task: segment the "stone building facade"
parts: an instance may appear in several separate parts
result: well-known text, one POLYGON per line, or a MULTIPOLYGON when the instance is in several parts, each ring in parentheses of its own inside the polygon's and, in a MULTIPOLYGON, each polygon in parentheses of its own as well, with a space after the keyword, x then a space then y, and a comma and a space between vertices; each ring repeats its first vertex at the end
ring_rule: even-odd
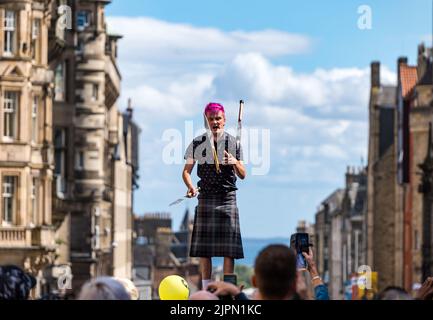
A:
POLYGON ((360 167, 361 168, 347 167, 346 176, 345 192, 342 207, 342 226, 341 230, 342 236, 341 254, 342 266, 342 275, 341 282, 345 295, 351 296, 351 290, 347 291, 351 286, 351 282, 352 276, 357 275, 358 271, 362 270, 366 262, 366 246, 367 234, 366 230, 367 196, 367 172, 366 168, 360 167))
MULTIPOLYGON (((0 263, 11 263, 23 266, 40 278, 45 267, 53 262, 55 255, 54 227, 52 221, 51 191, 54 169, 52 137, 52 102, 53 90, 52 86, 53 74, 48 65, 48 33, 51 25, 49 1, 2 1, 0 3, 0 166, 0 197, 1 201, 0 218, 0 263)), ((37 292, 44 289, 38 285, 37 292)))
POLYGON ((342 289, 341 282, 342 272, 341 265, 342 265, 341 256, 342 248, 341 250, 342 236, 341 231, 344 190, 338 188, 322 202, 318 209, 315 219, 315 251, 317 267, 320 275, 328 286, 331 297, 337 298, 341 295, 342 289))
POLYGON ((137 186, 139 127, 133 122, 131 102, 123 115, 116 102, 120 94, 121 75, 117 65, 117 41, 122 37, 108 33, 104 15, 105 7, 111 0, 44 1, 40 0, 6 1, 0 3, 0 57, 0 106, 0 130, 2 134, 0 144, 1 215, 0 238, 0 263, 13 263, 22 266, 40 276, 53 280, 52 289, 56 289, 55 268, 61 266, 71 267, 73 291, 77 291, 84 281, 99 275, 114 275, 120 277, 132 278, 133 191, 137 186), (64 26, 65 18, 70 20, 70 26, 64 26))
POLYGON ((378 275, 377 290, 382 290, 388 286, 400 286, 411 292, 415 284, 419 284, 433 274, 433 215, 432 211, 433 199, 433 123, 433 75, 432 50, 421 44, 418 48, 418 57, 416 66, 409 65, 406 57, 399 58, 397 62, 397 86, 389 86, 381 84, 379 62, 372 62, 371 67, 371 82, 369 110, 368 163, 366 168, 346 171, 346 184, 343 197, 336 197, 338 190, 324 201, 316 214, 315 226, 316 240, 316 257, 319 271, 329 285, 331 296, 335 298, 342 298, 342 285, 347 284, 351 275, 357 272, 358 267, 365 265, 378 275), (337 204, 338 210, 329 210, 331 202, 337 204))
POLYGON ((74 13, 73 28, 65 36, 65 46, 58 58, 51 61, 51 68, 55 71, 54 124, 56 176, 56 189, 54 203, 55 214, 61 226, 58 230, 58 237, 67 245, 60 259, 70 262, 74 281, 74 288, 79 288, 84 281, 99 275, 110 275, 132 278, 132 234, 133 230, 132 193, 137 180, 138 160, 138 140, 139 130, 132 118, 132 107, 130 102, 125 114, 121 114, 116 101, 120 94, 121 75, 117 65, 117 41, 122 37, 108 33, 104 15, 105 6, 111 1, 93 0, 81 0, 70 3, 74 13))
POLYGON ((399 58, 397 64, 397 87, 380 86, 380 66, 378 62, 372 63, 372 77, 370 111, 368 192, 368 263, 378 274, 379 291, 390 285, 402 286, 410 292, 416 283, 422 283, 425 278, 431 274, 431 241, 432 225, 428 182, 430 178, 429 163, 430 138, 429 129, 432 121, 433 111, 431 50, 419 45, 417 65, 413 66, 408 65, 407 58, 399 58))
POLYGON ((357 272, 359 267, 365 264, 366 256, 366 231, 365 226, 367 191, 367 173, 365 168, 354 168, 348 167, 346 174, 346 183, 344 189, 338 189, 325 199, 319 207, 315 217, 315 238, 314 242, 315 252, 315 257, 319 273, 322 277, 328 286, 330 295, 334 299, 344 299, 345 287, 353 274, 357 272))
POLYGON ((397 114, 396 100, 398 88, 391 86, 382 86, 380 80, 380 62, 372 62, 371 67, 371 84, 369 114, 369 121, 370 125, 369 134, 368 167, 367 179, 368 183, 367 228, 367 264, 378 273, 378 286, 380 290, 391 284, 399 286, 403 286, 402 279, 403 220, 403 208, 401 200, 403 191, 397 182, 397 114))
POLYGON ((430 128, 433 118, 433 97, 432 93, 433 79, 432 50, 421 44, 418 48, 417 66, 407 66, 407 58, 401 65, 399 75, 399 86, 402 90, 398 93, 399 113, 403 121, 401 130, 403 139, 403 145, 400 152, 404 161, 401 165, 401 174, 403 178, 400 182, 404 188, 403 200, 404 210, 404 237, 405 241, 404 250, 404 281, 406 288, 410 288, 413 283, 422 283, 427 277, 432 275, 431 271, 432 265, 431 256, 432 213, 429 209, 431 204, 425 182, 430 178, 428 169, 430 142, 430 128))

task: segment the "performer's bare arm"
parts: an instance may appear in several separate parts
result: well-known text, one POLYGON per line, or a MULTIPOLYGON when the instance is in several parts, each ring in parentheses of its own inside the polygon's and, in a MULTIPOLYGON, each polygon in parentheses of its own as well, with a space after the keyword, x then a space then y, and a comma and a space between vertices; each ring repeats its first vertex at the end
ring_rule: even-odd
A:
POLYGON ((195 164, 195 160, 191 158, 188 158, 184 167, 182 175, 183 180, 188 189, 187 194, 188 197, 194 197, 196 196, 198 192, 196 188, 194 186, 192 182, 191 175, 191 173, 193 169, 195 164))
POLYGON ((234 156, 229 153, 228 154, 225 150, 224 163, 224 164, 233 165, 234 167, 235 172, 238 177, 243 180, 246 176, 246 171, 242 160, 237 160, 234 156))

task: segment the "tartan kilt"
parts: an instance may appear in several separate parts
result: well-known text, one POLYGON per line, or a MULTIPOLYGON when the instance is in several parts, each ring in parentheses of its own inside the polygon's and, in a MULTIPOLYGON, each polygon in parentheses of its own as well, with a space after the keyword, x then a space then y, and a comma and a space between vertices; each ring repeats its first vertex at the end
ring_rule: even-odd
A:
POLYGON ((206 195, 200 194, 198 198, 198 204, 195 209, 194 224, 191 241, 190 254, 191 257, 230 257, 236 259, 240 259, 244 257, 239 220, 239 213, 236 202, 236 192, 232 191, 225 194, 213 195, 206 195))

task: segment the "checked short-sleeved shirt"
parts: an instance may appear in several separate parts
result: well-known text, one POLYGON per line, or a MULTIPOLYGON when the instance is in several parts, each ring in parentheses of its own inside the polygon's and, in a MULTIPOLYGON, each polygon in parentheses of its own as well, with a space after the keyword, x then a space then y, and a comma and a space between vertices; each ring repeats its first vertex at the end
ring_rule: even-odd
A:
POLYGON ((198 186, 201 190, 201 194, 221 194, 237 190, 236 183, 237 179, 233 165, 223 165, 224 150, 236 157, 237 160, 243 160, 242 148, 241 146, 237 147, 236 138, 229 134, 224 132, 223 136, 215 143, 215 147, 219 161, 221 173, 217 173, 213 157, 212 150, 208 137, 206 133, 195 138, 188 147, 185 153, 184 160, 191 158, 198 162, 197 174, 200 179, 198 186))

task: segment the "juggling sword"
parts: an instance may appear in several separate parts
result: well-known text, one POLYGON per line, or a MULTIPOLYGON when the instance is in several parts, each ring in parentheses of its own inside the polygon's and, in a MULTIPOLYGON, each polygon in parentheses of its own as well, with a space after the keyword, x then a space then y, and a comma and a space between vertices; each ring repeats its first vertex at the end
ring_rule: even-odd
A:
POLYGON ((239 149, 240 150, 241 137, 242 129, 242 119, 243 113, 244 101, 242 100, 240 100, 239 110, 238 119, 238 123, 236 141, 236 151, 237 153, 239 149))
MULTIPOLYGON (((178 199, 175 201, 169 204, 169 206, 172 206, 180 203, 184 200, 188 198, 191 198, 187 196, 187 195, 183 197, 178 199)), ((200 192, 200 188, 197 188, 197 192, 200 192)))

